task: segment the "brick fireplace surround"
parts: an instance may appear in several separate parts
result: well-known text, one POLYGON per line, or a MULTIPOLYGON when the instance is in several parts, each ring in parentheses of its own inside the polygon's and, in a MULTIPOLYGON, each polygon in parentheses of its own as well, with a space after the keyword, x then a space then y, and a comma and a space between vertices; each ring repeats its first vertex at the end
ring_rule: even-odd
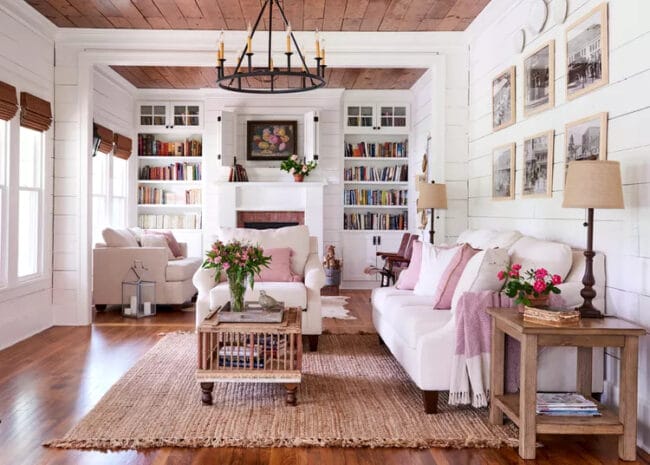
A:
POLYGON ((237 211, 237 228, 244 228, 246 223, 282 223, 304 225, 304 212, 300 211, 237 211))

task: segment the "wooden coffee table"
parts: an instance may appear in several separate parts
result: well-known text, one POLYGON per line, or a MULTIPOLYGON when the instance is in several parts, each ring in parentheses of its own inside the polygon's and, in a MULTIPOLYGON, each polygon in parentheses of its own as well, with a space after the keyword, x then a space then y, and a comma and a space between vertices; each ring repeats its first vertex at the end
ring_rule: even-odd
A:
POLYGON ((210 313, 199 326, 197 332, 198 342, 196 379, 200 384, 203 404, 211 405, 214 382, 280 383, 284 385, 286 392, 286 404, 296 405, 296 392, 301 379, 302 352, 301 309, 291 308, 285 310, 283 321, 279 323, 223 323, 218 321, 217 311, 210 313))

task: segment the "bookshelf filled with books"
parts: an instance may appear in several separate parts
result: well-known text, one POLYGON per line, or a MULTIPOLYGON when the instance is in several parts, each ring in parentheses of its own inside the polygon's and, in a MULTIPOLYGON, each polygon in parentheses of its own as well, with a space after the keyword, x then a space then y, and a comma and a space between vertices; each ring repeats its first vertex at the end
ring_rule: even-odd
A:
MULTIPOLYGON (((143 132, 138 134, 137 151, 137 226, 148 229, 173 229, 180 239, 188 242, 201 241, 201 234, 187 235, 193 232, 200 232, 202 219, 203 137, 200 131, 192 128, 191 132, 178 130, 159 132, 143 132)), ((201 243, 189 245, 195 251, 201 251, 201 243)))

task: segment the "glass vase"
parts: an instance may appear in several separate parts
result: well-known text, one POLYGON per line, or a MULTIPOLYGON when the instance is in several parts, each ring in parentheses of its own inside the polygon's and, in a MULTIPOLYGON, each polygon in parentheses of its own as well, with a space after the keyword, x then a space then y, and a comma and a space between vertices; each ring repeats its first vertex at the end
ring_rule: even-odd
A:
POLYGON ((247 285, 247 281, 248 275, 244 273, 244 274, 228 276, 228 281, 230 296, 230 307, 231 311, 236 312, 244 311, 245 307, 244 302, 244 297, 247 285))

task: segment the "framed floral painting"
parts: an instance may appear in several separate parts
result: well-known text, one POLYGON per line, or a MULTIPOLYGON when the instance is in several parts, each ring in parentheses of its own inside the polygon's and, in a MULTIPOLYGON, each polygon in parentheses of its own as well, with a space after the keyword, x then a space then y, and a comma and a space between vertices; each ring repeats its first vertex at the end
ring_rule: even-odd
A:
POLYGON ((259 161, 278 160, 282 160, 286 159, 293 154, 297 154, 297 121, 247 121, 247 160, 259 161))

